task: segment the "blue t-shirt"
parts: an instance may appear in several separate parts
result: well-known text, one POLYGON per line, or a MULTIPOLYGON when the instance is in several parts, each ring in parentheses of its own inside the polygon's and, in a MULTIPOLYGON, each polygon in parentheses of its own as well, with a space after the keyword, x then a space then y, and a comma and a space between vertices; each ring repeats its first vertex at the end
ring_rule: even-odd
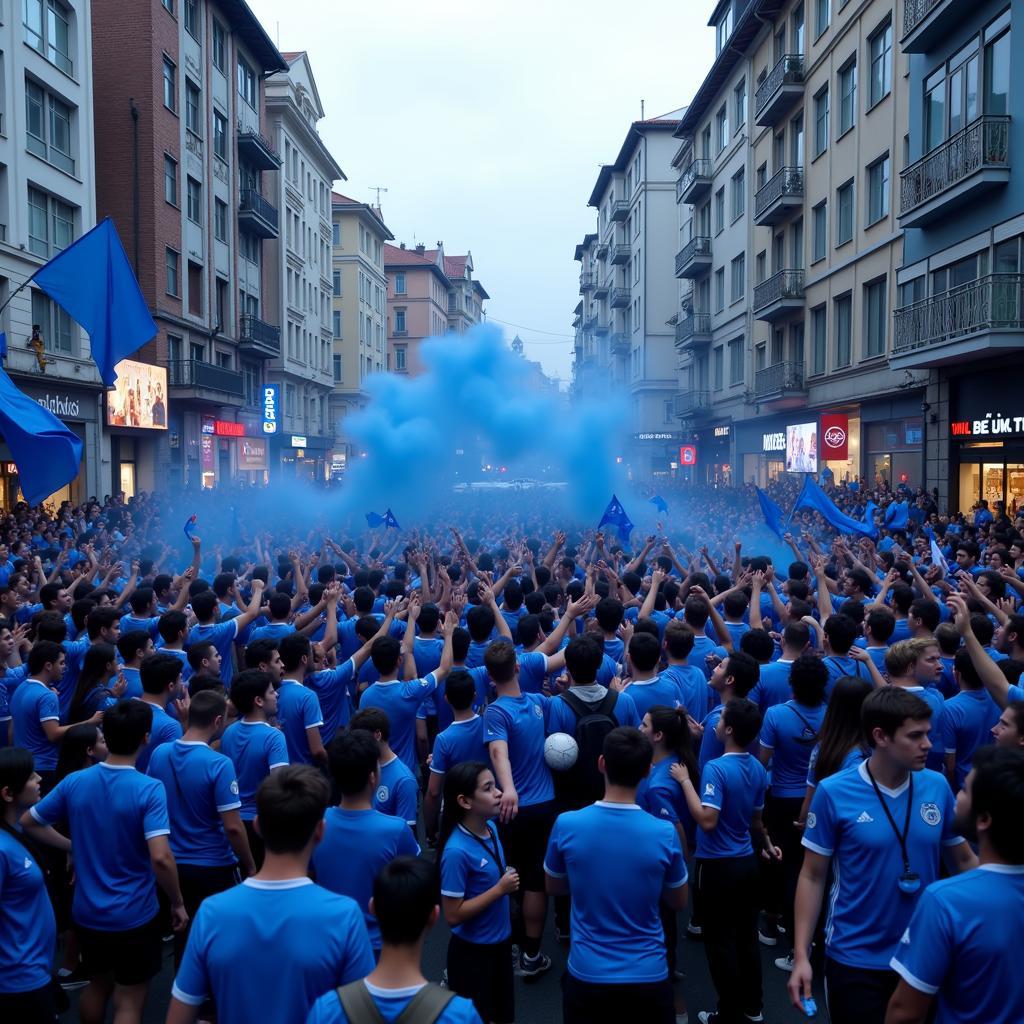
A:
POLYGON ((134 631, 145 631, 156 641, 159 636, 159 616, 142 618, 135 617, 131 612, 120 618, 120 631, 121 635, 134 631))
POLYGON ((417 637, 414 641, 413 648, 413 654, 418 677, 422 678, 432 672, 439 667, 443 649, 444 642, 442 637, 424 638, 417 637))
MULTIPOLYGON (((664 673, 652 679, 640 681, 633 680, 627 690, 641 721, 646 713, 653 707, 662 706, 673 708, 680 706, 682 699, 679 687, 675 680, 664 673)), ((706 686, 702 675, 701 685, 706 686)))
POLYGON ((231 759, 214 751, 206 743, 179 740, 161 746, 153 751, 148 768, 149 776, 162 781, 166 793, 169 817, 171 824, 170 847, 177 863, 205 866, 229 866, 238 863, 225 834, 220 814, 240 808, 239 787, 231 759))
POLYGON ((142 686, 140 669, 122 666, 119 669, 127 684, 123 697, 126 699, 137 698, 141 698, 144 691, 142 686))
POLYGON ((349 689, 354 679, 355 667, 350 658, 333 669, 326 669, 306 675, 305 685, 317 693, 323 720, 322 735, 328 743, 339 731, 348 725, 351 712, 349 689))
POLYGON ((518 697, 501 696, 487 706, 484 716, 484 735, 487 742, 503 741, 507 743, 509 761, 514 785, 521 808, 554 799, 554 788, 551 774, 544 759, 544 745, 547 733, 546 726, 547 714, 552 702, 541 694, 522 694, 518 697))
POLYGON ((544 862, 546 874, 567 880, 572 897, 569 972, 582 981, 600 984, 653 983, 667 978, 664 938, 659 912, 662 890, 684 885, 689 879, 675 827, 644 812, 637 804, 616 804, 600 801, 584 809, 560 814, 553 827, 544 862), (618 865, 613 879, 608 872, 609 864, 618 865))
MULTIPOLYGON (((885 971, 917 902, 915 894, 902 893, 897 884, 904 870, 899 843, 867 775, 866 762, 857 767, 826 778, 817 786, 807 817, 802 845, 833 860, 833 877, 825 934, 827 955, 848 966, 885 971)), ((940 847, 964 842, 953 831, 954 797, 945 777, 926 769, 913 773, 896 791, 878 787, 898 828, 902 831, 912 780, 913 794, 907 842, 910 870, 919 875, 922 889, 937 879, 940 847)))
POLYGON ((399 855, 419 856, 420 848, 406 822, 373 809, 355 811, 333 806, 325 813, 325 829, 323 838, 314 850, 312 862, 317 884, 329 890, 352 898, 362 912, 373 949, 380 949, 382 942, 379 926, 368 908, 374 880, 379 870, 399 855))
MULTIPOLYGON (((574 737, 578 721, 577 715, 566 700, 556 697, 551 700, 547 707, 547 730, 549 734, 562 732, 574 737)), ((613 711, 612 716, 618 725, 639 728, 641 719, 630 693, 631 688, 618 694, 613 711)), ((583 698, 595 711, 603 697, 596 701, 589 698, 583 698)))
POLYGON ((654 762, 647 777, 642 780, 637 791, 637 803, 650 814, 662 820, 681 825, 687 838, 688 848, 691 852, 695 847, 696 825, 689 811, 683 791, 670 774, 671 767, 677 762, 673 756, 667 756, 661 760, 654 762))
POLYGON ((71 916, 80 926, 101 931, 126 931, 150 922, 158 911, 155 876, 151 864, 148 840, 170 833, 165 793, 162 784, 130 767, 113 766, 103 762, 67 776, 29 812, 43 826, 67 821, 73 843, 76 881, 71 916))
POLYGON ((213 624, 193 626, 188 635, 187 647, 200 642, 210 643, 214 646, 221 658, 220 676, 224 685, 229 688, 234 674, 232 647, 238 633, 238 623, 233 618, 213 624))
POLYGON ((77 685, 84 662, 84 657, 91 644, 87 637, 80 640, 64 640, 61 645, 65 653, 65 668, 61 679, 57 685, 60 706, 61 722, 65 724, 70 721, 70 711, 77 685))
POLYGON ((0 936, 0 994, 27 992, 50 984, 56 938, 56 920, 47 892, 44 875, 35 858, 23 844, 5 830, 0 830, 0 936))
MULTIPOLYGON (((701 669, 708 681, 712 673, 712 669, 708 667, 706 660, 707 656, 719 650, 717 641, 697 632, 695 636, 693 649, 688 659, 690 663, 701 669)), ((709 621, 706 628, 713 629, 709 621)), ((678 617, 682 619, 681 613, 678 617)))
POLYGON ((784 703, 792 697, 792 693, 789 679, 792 661, 780 659, 760 666, 758 681, 748 695, 748 699, 758 704, 763 716, 770 707, 784 703))
POLYGON ((259 786, 273 769, 289 764, 287 746, 283 732, 264 722, 239 720, 226 729, 221 740, 221 751, 233 764, 239 790, 240 813, 243 820, 254 820, 256 813, 255 797, 259 786))
POLYGON ((603 643, 604 653, 615 662, 620 664, 624 661, 625 649, 624 643, 620 638, 616 637, 611 639, 605 639, 603 643))
POLYGON ((804 796, 806 792, 806 778, 811 754, 826 712, 826 705, 822 704, 815 707, 804 706, 793 699, 784 703, 771 706, 765 714, 760 735, 760 745, 773 751, 771 765, 771 792, 774 796, 791 798, 804 796))
POLYGON ((35 768, 39 772, 56 770, 58 757, 58 746, 47 738, 42 723, 47 721, 60 722, 60 709, 58 697, 45 683, 35 679, 27 679, 14 693, 10 701, 10 711, 13 722, 13 745, 27 750, 33 755, 35 768))
POLYGON ((868 668, 860 662, 848 655, 843 656, 837 655, 830 655, 823 658, 822 661, 828 672, 828 681, 826 685, 826 697, 830 696, 833 686, 838 679, 847 676, 854 676, 865 680, 873 685, 873 679, 868 668))
POLYGON ((220 1024, 250 1024, 254 1021, 272 1021, 276 1024, 303 1024, 311 1006, 320 994, 366 976, 374 967, 374 959, 361 912, 352 899, 332 893, 304 877, 279 881, 247 879, 240 885, 207 898, 201 905, 191 926, 185 953, 172 989, 173 996, 185 1004, 198 1007, 210 997, 217 1006, 220 1024), (252 962, 253 949, 274 949, 275 955, 273 970, 240 970, 238 966, 252 962))
MULTIPOLYGON (((402 989, 383 989, 366 981, 366 985, 383 1020, 388 1024, 395 1020, 419 991, 421 986, 402 989)), ((304 1024, 353 1024, 342 1008, 336 992, 332 991, 317 998, 304 1024)), ((455 996, 436 1020, 436 1024, 483 1024, 471 1001, 463 997, 455 996)))
POLYGON ((389 762, 380 765, 380 780, 374 796, 374 808, 384 814, 399 818, 415 829, 417 816, 419 787, 413 774, 396 755, 389 762))
POLYGON ((940 747, 946 753, 955 753, 956 789, 961 789, 971 769, 974 753, 978 748, 992 742, 991 731, 1000 716, 1000 709, 985 689, 962 691, 944 703, 940 729, 940 747))
POLYGON ((149 734, 149 742, 140 749, 136 762, 136 766, 139 772, 145 774, 148 769, 149 762, 155 749, 163 744, 169 743, 181 738, 183 731, 181 725, 160 706, 149 704, 152 711, 152 722, 149 734))
POLYGON ((425 678, 409 681, 376 682, 365 690, 360 701, 360 708, 377 707, 387 714, 390 727, 389 745, 411 772, 415 773, 419 761, 416 750, 416 715, 419 705, 436 690, 436 678, 432 673, 425 678))
POLYGON ((290 763, 312 764, 313 760, 310 750, 307 729, 323 727, 324 721, 317 694, 295 680, 283 679, 278 687, 278 708, 277 717, 285 736, 290 763))
MULTIPOLYGON (((460 824, 453 831, 443 849, 440 868, 441 896, 470 900, 492 888, 499 882, 506 870, 505 855, 495 827, 488 825, 488 838, 474 836, 460 824)), ((469 943, 490 944, 506 941, 511 933, 510 901, 506 894, 497 900, 479 914, 452 928, 452 932, 469 943)))
POLYGON ((490 765, 489 750, 484 737, 484 719, 476 714, 473 718, 461 721, 455 721, 435 737, 430 768, 431 772, 443 775, 452 767, 460 763, 474 761, 490 765))
POLYGON ((548 672, 548 657, 543 653, 538 651, 518 653, 517 658, 520 688, 523 693, 542 693, 543 684, 548 672))
POLYGON ((158 653, 167 654, 177 658, 182 664, 182 682, 187 683, 193 673, 192 668, 187 659, 187 654, 185 650, 167 648, 162 646, 158 648, 158 653))
POLYGON ((890 965, 913 989, 937 996, 935 1024, 1018 1024, 1024 1005, 1024 975, 1013 952, 1019 948, 1020 921, 1024 920, 1024 865, 987 864, 957 876, 933 883, 922 895, 895 952, 890 965))
MULTIPOLYGON (((848 751, 843 759, 839 768, 834 774, 859 766, 870 754, 870 751, 861 746, 857 746, 848 751)), ((819 783, 816 773, 816 767, 820 749, 819 744, 815 744, 811 752, 808 764, 806 783, 809 787, 816 787, 819 783)))
POLYGON ((702 720, 708 712, 709 689, 707 683, 707 678, 702 669, 695 664, 670 665, 660 674, 659 679, 673 681, 679 690, 679 700, 689 715, 698 721, 702 720))
POLYGON ((905 688, 926 702, 932 710, 930 721, 929 737, 932 747, 927 756, 926 767, 938 772, 944 772, 944 752, 943 733, 944 707, 945 701, 940 690, 933 686, 917 686, 905 688))
MULTIPOLYGON (((438 731, 442 731, 454 722, 454 714, 451 707, 444 698, 448 678, 440 682, 432 695, 418 706, 417 720, 425 720, 431 716, 436 717, 438 731)), ((472 706, 474 711, 481 712, 488 702, 491 685, 487 669, 483 666, 466 670, 474 681, 476 692, 472 706)))
POLYGON ((716 825, 711 831, 697 830, 696 857, 708 859, 740 857, 753 855, 753 848, 750 833, 750 825, 754 812, 763 808, 767 782, 767 772, 756 757, 746 752, 723 755, 707 763, 702 769, 699 793, 702 805, 717 809, 720 814, 716 825))

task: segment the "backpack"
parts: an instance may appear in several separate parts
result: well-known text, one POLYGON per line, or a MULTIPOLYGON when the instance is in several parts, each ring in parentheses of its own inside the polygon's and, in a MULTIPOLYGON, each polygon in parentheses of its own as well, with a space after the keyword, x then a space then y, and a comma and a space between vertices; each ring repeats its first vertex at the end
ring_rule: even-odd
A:
POLYGON ((602 752, 605 738, 618 724, 613 714, 619 693, 610 689, 600 703, 588 703, 570 690, 561 693, 559 697, 569 705, 577 718, 574 737, 580 750, 575 765, 568 771, 554 773, 558 798, 565 805, 573 809, 581 808, 601 799, 604 793, 604 778, 598 767, 598 759, 602 752))
MULTIPOLYGON (((456 994, 429 982, 413 998, 395 1019, 392 1024, 435 1024, 456 994)), ((337 995, 350 1024, 386 1024, 373 998, 362 979, 336 989, 337 995)))

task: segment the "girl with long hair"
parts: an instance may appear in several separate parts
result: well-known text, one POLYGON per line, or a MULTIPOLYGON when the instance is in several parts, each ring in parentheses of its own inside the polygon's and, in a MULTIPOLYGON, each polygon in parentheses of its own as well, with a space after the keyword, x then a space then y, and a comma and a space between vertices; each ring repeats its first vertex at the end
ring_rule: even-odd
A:
POLYGON ((123 695, 127 687, 126 681, 119 676, 116 683, 110 684, 118 674, 116 651, 113 645, 96 642, 87 649, 71 705, 70 717, 73 722, 83 722, 91 718, 96 712, 112 705, 123 695))
POLYGON ((108 751, 101 729, 98 725, 90 722, 84 722, 73 726, 66 732, 61 742, 56 771, 56 781, 58 782, 68 775, 106 760, 108 751))

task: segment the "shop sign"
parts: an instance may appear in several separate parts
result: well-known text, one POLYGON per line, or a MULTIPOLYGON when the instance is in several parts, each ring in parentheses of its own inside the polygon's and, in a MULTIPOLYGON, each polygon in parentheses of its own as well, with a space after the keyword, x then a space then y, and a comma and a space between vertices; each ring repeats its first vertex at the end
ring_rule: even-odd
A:
POLYGON ((635 441, 671 441, 675 440, 677 435, 671 432, 641 432, 634 435, 635 441))
POLYGON ((278 428, 279 390, 279 384, 264 384, 263 389, 262 418, 262 432, 268 435, 275 434, 278 428))
POLYGON ((205 472, 212 472, 214 468, 214 442, 212 434, 204 433, 201 437, 200 441, 201 455, 201 469, 205 472))
POLYGON ((290 439, 291 446, 295 448, 305 448, 307 445, 307 437, 299 435, 292 435, 290 439))
POLYGON ((716 438, 727 438, 730 436, 731 428, 728 424, 723 426, 717 426, 713 428, 713 436, 716 438))
POLYGON ((239 437, 244 437, 245 433, 245 424, 229 421, 215 420, 214 425, 214 432, 216 436, 239 437))
POLYGON ((762 434, 762 452, 786 452, 786 430, 776 432, 766 433, 762 434))
POLYGON ((215 424, 216 422, 214 418, 209 416, 203 416, 201 422, 201 433, 204 435, 213 435, 216 429, 215 424))
POLYGON ((265 439, 242 438, 238 439, 237 451, 238 457, 238 468, 243 471, 254 470, 267 470, 267 443, 265 439))
POLYGON ((848 417, 844 414, 823 414, 821 419, 822 457, 827 461, 847 461, 849 457, 848 436, 848 417))
POLYGON ((962 420, 952 421, 950 427, 952 436, 969 438, 982 437, 1013 436, 1024 436, 1024 416, 1005 416, 1001 413, 993 413, 989 412, 981 419, 962 420))
POLYGON ((694 445, 682 445, 679 450, 679 463, 683 466, 693 466, 697 464, 697 447, 694 445))

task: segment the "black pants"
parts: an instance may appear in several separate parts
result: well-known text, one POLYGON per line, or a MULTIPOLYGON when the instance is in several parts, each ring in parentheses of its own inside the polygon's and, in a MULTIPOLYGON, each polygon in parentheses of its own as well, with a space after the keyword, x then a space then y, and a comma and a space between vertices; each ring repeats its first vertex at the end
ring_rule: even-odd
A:
POLYGON ((50 982, 39 989, 16 993, 0 993, 0 1020, 21 1024, 55 1024, 58 1019, 54 985, 50 982))
MULTIPOLYGON (((231 888, 240 881, 237 865, 225 866, 213 866, 186 864, 179 863, 177 867, 181 892, 185 908, 189 916, 190 927, 202 902, 208 897, 231 888)), ((174 936, 176 960, 180 962, 187 940, 189 928, 174 936)))
POLYGON ((581 981, 566 971, 562 978, 563 1006, 563 1024, 621 1024, 625 1021, 636 1021, 645 1024, 675 1024, 675 1011, 672 985, 668 979, 654 983, 599 984, 581 981))
POLYGON ((678 925, 677 911, 661 902, 659 909, 659 914, 663 929, 665 940, 667 962, 670 975, 676 971, 677 965, 678 925))
POLYGON ((825 993, 831 1024, 884 1024, 888 1003, 899 981, 898 975, 892 970, 875 970, 851 967, 826 956, 825 965, 825 993))
POLYGON ((718 997, 718 1012, 722 1024, 742 1023, 744 1014, 752 1017, 760 1014, 762 1006, 762 974, 757 932, 757 921, 760 905, 760 879, 757 859, 752 855, 744 857, 696 860, 696 889, 703 930, 703 940, 709 968, 718 997))
POLYGON ((496 1024, 511 1024, 515 1020, 514 997, 514 979, 511 955, 511 940, 490 944, 471 943, 453 934, 450 938, 447 956, 448 986, 451 990, 471 1000, 482 1020, 496 1024))
POLYGON ((793 823, 797 820, 803 801, 803 797, 779 797, 769 794, 764 807, 764 823, 774 844, 783 851, 782 862, 760 860, 764 889, 763 909, 769 914, 781 914, 788 939, 792 945, 794 931, 794 908, 796 888, 803 859, 802 834, 793 823))
POLYGON ((254 824, 253 820, 242 820, 246 831, 250 849, 255 865, 257 871, 260 870, 263 864, 265 853, 265 847, 262 838, 256 830, 254 824))

